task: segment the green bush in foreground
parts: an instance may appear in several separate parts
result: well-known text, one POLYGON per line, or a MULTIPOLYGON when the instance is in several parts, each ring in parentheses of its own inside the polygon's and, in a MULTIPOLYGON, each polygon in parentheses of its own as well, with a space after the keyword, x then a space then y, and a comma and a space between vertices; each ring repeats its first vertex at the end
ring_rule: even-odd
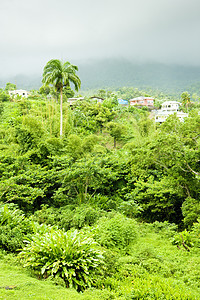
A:
POLYGON ((17 206, 11 203, 12 204, 8 204, 0 206, 0 247, 6 251, 15 252, 24 246, 24 239, 31 235, 33 232, 33 225, 30 219, 26 218, 25 217, 21 210, 18 209, 17 206))
POLYGON ((24 267, 30 267, 38 271, 45 278, 50 276, 54 278, 60 277, 65 283, 66 287, 74 288, 81 291, 92 285, 93 281, 93 274, 98 266, 103 262, 103 257, 100 251, 96 249, 96 244, 92 238, 84 237, 78 230, 65 232, 61 230, 54 230, 53 228, 49 228, 49 232, 42 234, 37 234, 33 236, 32 241, 27 242, 27 246, 22 251, 19 255, 23 260, 24 267))
POLYGON ((103 246, 107 248, 116 248, 122 251, 123 251, 127 252, 132 243, 136 241, 137 239, 137 224, 134 219, 130 219, 119 213, 113 213, 111 212, 107 217, 103 217, 99 219, 98 224, 96 231, 96 235, 95 239, 103 246))

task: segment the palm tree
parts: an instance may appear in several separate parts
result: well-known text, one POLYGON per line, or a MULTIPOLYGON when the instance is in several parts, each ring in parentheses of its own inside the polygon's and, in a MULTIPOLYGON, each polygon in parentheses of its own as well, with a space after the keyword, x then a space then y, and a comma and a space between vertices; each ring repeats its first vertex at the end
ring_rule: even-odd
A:
POLYGON ((62 112, 63 94, 63 88, 66 87, 70 87, 70 82, 72 82, 77 92, 81 85, 81 81, 80 78, 76 75, 76 71, 78 71, 78 67, 69 63, 70 62, 61 62, 61 61, 57 59, 53 59, 48 62, 44 68, 43 73, 43 77, 42 82, 46 85, 52 84, 55 87, 56 91, 60 93, 60 136, 62 136, 63 132, 63 116, 62 112))
POLYGON ((188 106, 191 102, 190 98, 190 94, 186 91, 187 92, 183 92, 181 95, 182 103, 186 108, 186 111, 188 111, 188 106))

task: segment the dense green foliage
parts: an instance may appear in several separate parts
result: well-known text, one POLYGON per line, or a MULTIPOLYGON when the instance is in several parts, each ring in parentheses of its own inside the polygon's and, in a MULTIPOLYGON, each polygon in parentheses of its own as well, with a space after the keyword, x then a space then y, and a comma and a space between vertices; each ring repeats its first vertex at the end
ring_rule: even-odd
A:
POLYGON ((10 205, 5 205, 0 207, 0 245, 3 249, 14 252, 18 250, 24 246, 24 240, 25 238, 30 236, 33 232, 33 225, 31 221, 27 218, 25 218, 25 217, 21 210, 20 210, 15 206, 17 205, 8 204, 10 205))
MULTIPOLYGON (((173 114, 161 125, 155 125, 153 113, 146 108, 126 107, 118 105, 117 97, 125 95, 127 99, 145 94, 140 90, 122 88, 115 92, 100 90, 93 98, 86 97, 70 106, 67 100, 67 91, 63 101, 63 134, 60 138, 60 110, 57 94, 53 89, 42 87, 39 92, 35 91, 26 99, 21 97, 0 99, 0 245, 5 251, 17 254, 22 258, 24 265, 33 269, 35 276, 82 291, 89 288, 88 293, 94 292, 94 298, 98 299, 198 299, 199 285, 199 235, 200 231, 199 220, 200 206, 199 197, 200 117, 198 113, 199 103, 190 104, 190 95, 186 91, 179 96, 190 116, 182 122, 173 114), (98 103, 95 96, 104 98, 104 103, 98 103)), ((166 97, 162 94, 156 101, 157 108, 166 97)), ((7 95, 6 89, 0 93, 7 95)))
MULTIPOLYGON (((191 226, 193 222, 197 220, 199 210, 198 206, 199 184, 199 135, 200 117, 194 107, 190 108, 189 116, 182 124, 175 116, 170 116, 167 121, 160 126, 156 127, 148 112, 143 109, 131 107, 122 107, 114 102, 111 106, 106 102, 102 104, 87 100, 76 103, 72 108, 65 102, 63 108, 64 118, 63 139, 59 138, 59 106, 55 100, 34 100, 30 99, 22 99, 12 102, 3 103, 0 128, 1 163, 0 167, 1 179, 0 193, 1 201, 14 203, 27 213, 31 213, 38 209, 44 204, 56 207, 86 203, 91 203, 93 207, 98 207, 106 210, 113 209, 124 212, 131 207, 139 208, 133 213, 146 221, 163 221, 167 220, 182 225, 191 226)), ((113 100, 115 96, 107 93, 108 99, 113 100)))

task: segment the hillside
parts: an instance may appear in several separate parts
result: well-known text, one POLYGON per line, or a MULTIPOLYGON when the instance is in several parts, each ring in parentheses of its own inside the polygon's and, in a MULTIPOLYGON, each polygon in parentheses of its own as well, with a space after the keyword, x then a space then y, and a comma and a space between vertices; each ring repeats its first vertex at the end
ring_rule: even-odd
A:
POLYGON ((178 92, 183 91, 189 89, 190 85, 195 83, 200 82, 200 67, 190 67, 186 66, 157 64, 152 63, 146 64, 136 64, 126 60, 107 60, 102 61, 94 61, 87 64, 80 65, 80 70, 79 72, 82 79, 83 77, 83 88, 115 87, 128 86, 133 86, 139 88, 145 88, 150 87, 170 92, 178 92))
MULTIPOLYGON (((46 90, 35 91, 27 98, 9 97, 7 89, 0 92, 0 265, 0 297, 8 299, 26 299, 28 294, 31 299, 61 299, 68 297, 80 299, 153 300, 167 299, 188 300, 199 299, 200 253, 200 221, 199 184, 200 128, 199 101, 189 105, 183 102, 182 109, 188 110, 188 116, 182 123, 175 114, 171 115, 161 125, 156 124, 146 107, 122 106, 118 104, 116 93, 103 90, 99 91, 105 98, 102 104, 86 96, 84 100, 77 100, 71 107, 67 101, 67 97, 63 94, 63 130, 60 134, 60 105, 57 96, 47 97, 46 90)), ((123 95, 146 92, 133 89, 122 88, 119 92, 123 95)))
MULTIPOLYGON (((200 67, 191 66, 169 65, 154 63, 138 64, 122 59, 116 59, 110 60, 94 60, 86 62, 75 62, 79 67, 79 73, 82 83, 82 90, 91 89, 108 88, 115 88, 125 86, 131 86, 143 89, 151 87, 152 88, 160 90, 167 93, 180 93, 186 90, 189 92, 195 92, 200 89, 195 89, 195 85, 199 85, 200 81, 200 67)), ((32 89, 38 89, 41 85, 41 80, 42 70, 35 75, 19 75, 6 78, 0 78, 0 86, 4 87, 6 82, 16 83, 19 88, 32 89)))

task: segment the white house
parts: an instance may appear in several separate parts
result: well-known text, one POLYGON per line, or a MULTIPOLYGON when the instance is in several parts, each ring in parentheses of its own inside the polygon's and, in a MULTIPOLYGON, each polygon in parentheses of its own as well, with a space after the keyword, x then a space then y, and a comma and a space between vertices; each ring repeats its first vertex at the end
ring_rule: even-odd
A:
POLYGON ((161 110, 164 111, 179 111, 179 110, 181 103, 176 101, 165 101, 162 105, 162 106, 161 110))
POLYGON ((175 112, 180 121, 183 121, 185 117, 188 117, 188 114, 183 112, 179 111, 181 103, 180 102, 172 101, 167 101, 162 104, 162 108, 156 112, 155 118, 155 122, 158 123, 162 123, 166 120, 168 116, 174 114, 175 112))
POLYGON ((14 97, 18 95, 23 97, 27 98, 29 94, 30 93, 25 90, 19 89, 21 90, 17 90, 9 91, 9 95, 11 96, 15 96, 14 97))

